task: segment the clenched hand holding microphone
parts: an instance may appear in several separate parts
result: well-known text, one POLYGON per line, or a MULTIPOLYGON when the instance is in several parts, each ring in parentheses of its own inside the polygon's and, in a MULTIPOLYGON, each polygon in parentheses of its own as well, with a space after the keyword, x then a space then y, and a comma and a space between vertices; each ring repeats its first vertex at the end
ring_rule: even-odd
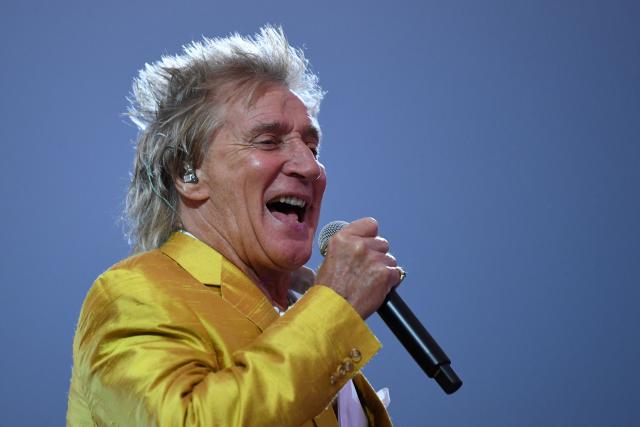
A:
POLYGON ((462 382, 450 365, 450 361, 444 352, 395 291, 395 287, 404 279, 405 273, 390 253, 388 242, 379 236, 377 222, 372 218, 364 218, 353 222, 334 221, 326 225, 320 232, 319 241, 320 250, 325 259, 317 274, 317 283, 326 284, 345 298, 364 319, 376 310, 391 330, 429 377, 434 379, 448 395, 461 388, 462 382))

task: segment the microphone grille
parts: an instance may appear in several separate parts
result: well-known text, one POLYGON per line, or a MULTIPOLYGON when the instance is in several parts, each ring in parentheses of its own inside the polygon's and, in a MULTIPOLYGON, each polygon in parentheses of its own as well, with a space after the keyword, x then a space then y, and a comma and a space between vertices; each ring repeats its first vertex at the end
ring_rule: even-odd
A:
POLYGON ((349 224, 348 222, 344 221, 336 220, 338 221, 333 221, 325 225, 320 231, 318 239, 318 243, 322 256, 325 256, 328 243, 330 238, 339 231, 345 226, 349 224))

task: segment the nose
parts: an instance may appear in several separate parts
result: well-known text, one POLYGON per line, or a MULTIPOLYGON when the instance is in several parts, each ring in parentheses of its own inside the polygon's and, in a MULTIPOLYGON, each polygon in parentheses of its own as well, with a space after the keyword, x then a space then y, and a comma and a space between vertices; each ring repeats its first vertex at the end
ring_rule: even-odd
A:
POLYGON ((290 176, 295 176, 311 182, 317 180, 323 172, 323 167, 318 161, 308 145, 304 141, 297 139, 297 140, 289 142, 289 156, 283 168, 284 173, 290 176))

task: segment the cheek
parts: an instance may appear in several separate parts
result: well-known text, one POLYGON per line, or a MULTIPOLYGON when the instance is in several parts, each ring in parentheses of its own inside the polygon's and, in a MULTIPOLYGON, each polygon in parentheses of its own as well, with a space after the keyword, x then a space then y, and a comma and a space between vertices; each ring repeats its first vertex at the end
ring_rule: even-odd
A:
POLYGON ((322 167, 322 172, 319 178, 315 181, 314 186, 315 194, 317 194, 317 197, 320 202, 326 188, 327 182, 327 178, 324 169, 324 167, 322 167))
POLYGON ((247 159, 246 163, 246 167, 252 170, 259 170, 264 168, 265 164, 265 159, 258 155, 250 155, 247 159))
POLYGON ((242 186, 254 196, 258 195, 262 196, 262 193, 277 174, 277 166, 275 161, 267 156, 261 155, 262 153, 257 152, 246 157, 242 163, 235 166, 236 170, 234 172, 242 171, 242 186))
POLYGON ((248 174, 254 177, 263 178, 263 180, 278 173, 282 165, 283 161, 276 153, 265 151, 255 150, 246 157, 242 165, 238 165, 239 168, 246 168, 248 174))

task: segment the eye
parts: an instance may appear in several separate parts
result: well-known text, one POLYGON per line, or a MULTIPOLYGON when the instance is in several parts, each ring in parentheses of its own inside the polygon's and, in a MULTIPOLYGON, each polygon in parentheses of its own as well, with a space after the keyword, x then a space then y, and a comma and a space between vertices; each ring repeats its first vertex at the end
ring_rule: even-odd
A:
POLYGON ((253 142, 254 145, 264 149, 273 149, 280 145, 282 141, 280 139, 273 137, 263 137, 259 138, 253 142))

